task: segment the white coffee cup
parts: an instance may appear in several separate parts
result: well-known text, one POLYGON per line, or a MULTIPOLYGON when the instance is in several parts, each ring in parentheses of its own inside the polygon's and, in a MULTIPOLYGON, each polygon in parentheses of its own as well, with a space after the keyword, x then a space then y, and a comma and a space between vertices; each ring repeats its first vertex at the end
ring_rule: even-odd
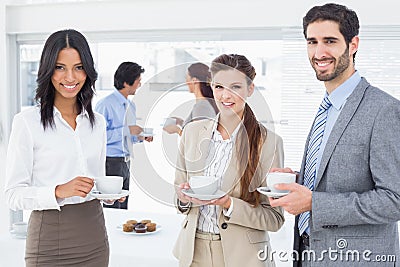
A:
POLYGON ((213 195, 218 189, 218 178, 213 176, 192 176, 189 181, 189 184, 192 190, 195 194, 208 195, 213 195))
POLYGON ((153 135, 153 128, 143 128, 143 134, 148 135, 153 135))
POLYGON ((172 125, 176 125, 176 118, 168 117, 170 118, 165 118, 164 121, 164 127, 172 125))
POLYGON ((267 174, 267 185, 271 191, 271 192, 280 193, 287 193, 290 191, 286 190, 279 190, 275 188, 275 185, 281 183, 294 183, 296 179, 296 174, 292 173, 274 172, 272 172, 267 174))
POLYGON ((101 177, 96 177, 95 180, 96 189, 101 193, 104 194, 117 194, 121 193, 123 185, 123 177, 119 176, 103 176, 101 177))
POLYGON ((27 234, 28 224, 25 222, 16 222, 12 224, 12 227, 14 234, 19 235, 25 235, 27 234))

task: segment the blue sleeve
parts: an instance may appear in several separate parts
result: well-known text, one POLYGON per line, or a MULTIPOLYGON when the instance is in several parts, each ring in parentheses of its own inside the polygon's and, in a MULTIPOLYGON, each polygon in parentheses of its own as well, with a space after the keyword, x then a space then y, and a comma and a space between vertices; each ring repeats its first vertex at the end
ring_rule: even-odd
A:
POLYGON ((96 105, 95 110, 96 111, 101 114, 105 118, 106 122, 107 141, 107 145, 122 141, 123 136, 123 127, 113 127, 113 118, 112 114, 105 103, 107 102, 105 101, 101 101, 96 105))

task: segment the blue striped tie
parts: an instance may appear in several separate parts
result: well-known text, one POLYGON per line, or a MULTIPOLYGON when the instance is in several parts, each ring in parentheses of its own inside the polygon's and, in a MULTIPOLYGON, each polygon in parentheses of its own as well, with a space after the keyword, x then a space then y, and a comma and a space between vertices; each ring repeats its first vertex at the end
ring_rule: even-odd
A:
MULTIPOLYGON (((314 183, 316 175, 316 165, 317 161, 318 153, 322 140, 324 133, 326 122, 327 116, 327 112, 331 104, 327 95, 323 100, 320 106, 313 125, 312 132, 310 137, 308 146, 307 151, 304 175, 304 186, 308 187, 312 191, 314 188, 314 183)), ((298 224, 299 232, 301 236, 304 232, 309 233, 309 224, 310 212, 308 211, 300 214, 298 224)))

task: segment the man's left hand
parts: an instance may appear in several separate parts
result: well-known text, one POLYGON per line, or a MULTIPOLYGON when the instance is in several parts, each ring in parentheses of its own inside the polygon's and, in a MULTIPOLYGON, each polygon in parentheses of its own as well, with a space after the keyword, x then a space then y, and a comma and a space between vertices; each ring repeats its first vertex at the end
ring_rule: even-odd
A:
POLYGON ((287 212, 293 215, 297 215, 306 211, 310 211, 312 207, 312 191, 306 187, 302 185, 295 183, 288 184, 275 184, 275 188, 279 190, 288 190, 291 192, 285 196, 278 199, 270 198, 269 199, 271 207, 276 207, 280 206, 284 208, 287 212))

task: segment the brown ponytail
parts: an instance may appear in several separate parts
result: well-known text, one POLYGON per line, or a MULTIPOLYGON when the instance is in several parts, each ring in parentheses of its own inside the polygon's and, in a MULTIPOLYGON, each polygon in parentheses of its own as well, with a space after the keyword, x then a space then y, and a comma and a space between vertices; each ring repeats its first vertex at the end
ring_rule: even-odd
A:
POLYGON ((261 149, 266 138, 267 134, 266 128, 259 123, 249 105, 246 102, 243 119, 243 126, 237 138, 237 151, 241 151, 241 156, 238 157, 240 169, 244 171, 240 181, 240 187, 241 189, 240 198, 245 201, 255 206, 258 206, 260 202, 260 194, 256 191, 250 192, 249 188, 253 178, 260 178, 255 176, 262 174, 256 173, 256 171, 260 159, 261 149))

